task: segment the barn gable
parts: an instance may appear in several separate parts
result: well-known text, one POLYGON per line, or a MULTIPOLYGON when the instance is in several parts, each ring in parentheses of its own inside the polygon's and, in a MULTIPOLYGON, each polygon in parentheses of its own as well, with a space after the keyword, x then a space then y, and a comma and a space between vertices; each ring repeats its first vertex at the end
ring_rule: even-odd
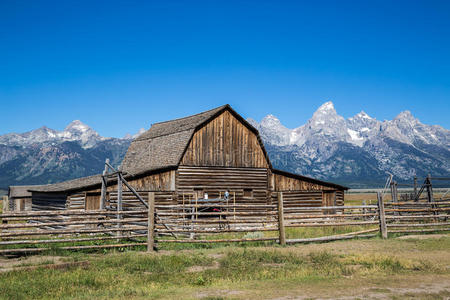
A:
POLYGON ((270 164, 262 143, 256 130, 236 113, 230 109, 226 109, 195 131, 187 147, 180 164, 186 166, 244 167, 259 168, 269 168, 270 164))

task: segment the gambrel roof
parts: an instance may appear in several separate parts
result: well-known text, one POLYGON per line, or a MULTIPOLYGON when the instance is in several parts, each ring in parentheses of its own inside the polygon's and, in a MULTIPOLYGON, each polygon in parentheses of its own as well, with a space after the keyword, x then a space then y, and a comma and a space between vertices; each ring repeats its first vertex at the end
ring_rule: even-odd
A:
POLYGON ((228 105, 224 105, 195 115, 169 121, 153 124, 150 129, 142 134, 132 142, 122 163, 123 170, 129 173, 137 175, 149 171, 166 168, 177 167, 180 163, 183 156, 194 134, 197 130, 226 110, 230 112, 246 126, 256 135, 270 167, 270 162, 257 130, 238 114, 228 105))

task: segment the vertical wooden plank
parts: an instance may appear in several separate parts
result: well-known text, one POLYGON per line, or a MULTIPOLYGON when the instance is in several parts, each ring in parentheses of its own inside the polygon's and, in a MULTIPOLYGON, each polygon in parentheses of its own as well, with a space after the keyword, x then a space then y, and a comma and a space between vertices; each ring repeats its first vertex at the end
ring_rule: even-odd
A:
POLYGON ((286 240, 284 222, 283 202, 283 194, 284 193, 280 192, 278 194, 278 217, 279 237, 279 241, 280 245, 284 245, 286 244, 286 240))
POLYGON ((223 112, 220 116, 219 135, 220 135, 219 144, 219 148, 220 162, 220 166, 225 166, 224 147, 224 115, 223 112))
POLYGON ((383 239, 387 239, 388 235, 387 230, 385 215, 384 205, 382 197, 381 192, 377 192, 377 197, 378 203, 377 201, 378 207, 379 217, 380 227, 380 231, 383 239))
POLYGON ((170 189, 171 191, 175 191, 176 189, 176 174, 174 170, 173 170, 171 171, 170 172, 170 178, 171 176, 170 183, 170 189))
POLYGON ((153 192, 149 192, 148 195, 148 206, 149 204, 148 213, 148 226, 147 247, 147 252, 151 252, 154 251, 155 233, 154 229, 155 223, 155 193, 153 192))

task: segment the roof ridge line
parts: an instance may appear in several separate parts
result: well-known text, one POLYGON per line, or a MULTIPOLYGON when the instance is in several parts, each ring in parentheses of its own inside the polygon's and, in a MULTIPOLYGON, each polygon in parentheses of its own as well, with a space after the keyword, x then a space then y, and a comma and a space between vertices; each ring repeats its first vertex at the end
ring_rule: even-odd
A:
POLYGON ((140 138, 137 138, 133 141, 144 141, 160 137, 168 136, 171 135, 183 132, 193 130, 196 128, 194 127, 190 128, 184 130, 178 131, 171 133, 164 134, 152 137, 139 139, 140 138))
POLYGON ((173 119, 170 120, 153 123, 152 125, 161 124, 176 121, 186 119, 192 117, 193 117, 216 110, 220 108, 224 108, 228 106, 229 108, 229 104, 224 104, 226 105, 219 106, 202 112, 195 114, 179 118, 173 119))

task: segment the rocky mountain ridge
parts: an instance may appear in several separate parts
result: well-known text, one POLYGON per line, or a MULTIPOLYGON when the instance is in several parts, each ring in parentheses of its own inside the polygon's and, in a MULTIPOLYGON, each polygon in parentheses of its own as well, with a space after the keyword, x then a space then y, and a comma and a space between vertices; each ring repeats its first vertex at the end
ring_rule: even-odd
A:
POLYGON ((306 124, 293 129, 286 128, 276 116, 268 115, 259 122, 252 119, 247 120, 258 129, 267 148, 273 164, 289 171, 324 179, 335 181, 352 186, 365 186, 381 184, 389 172, 400 180, 409 180, 413 175, 424 176, 429 173, 446 176, 450 173, 450 131, 440 126, 423 124, 408 111, 402 112, 392 120, 379 121, 371 117, 363 111, 348 119, 338 115, 332 102, 326 102, 316 111, 306 124))
POLYGON ((6 188, 10 185, 37 184, 51 183, 100 173, 104 166, 105 159, 110 158, 113 165, 120 164, 132 140, 146 129, 142 129, 134 135, 127 134, 124 138, 108 138, 100 136, 97 132, 79 120, 74 120, 62 131, 58 131, 45 126, 25 133, 11 133, 0 136, 0 188, 6 188))

